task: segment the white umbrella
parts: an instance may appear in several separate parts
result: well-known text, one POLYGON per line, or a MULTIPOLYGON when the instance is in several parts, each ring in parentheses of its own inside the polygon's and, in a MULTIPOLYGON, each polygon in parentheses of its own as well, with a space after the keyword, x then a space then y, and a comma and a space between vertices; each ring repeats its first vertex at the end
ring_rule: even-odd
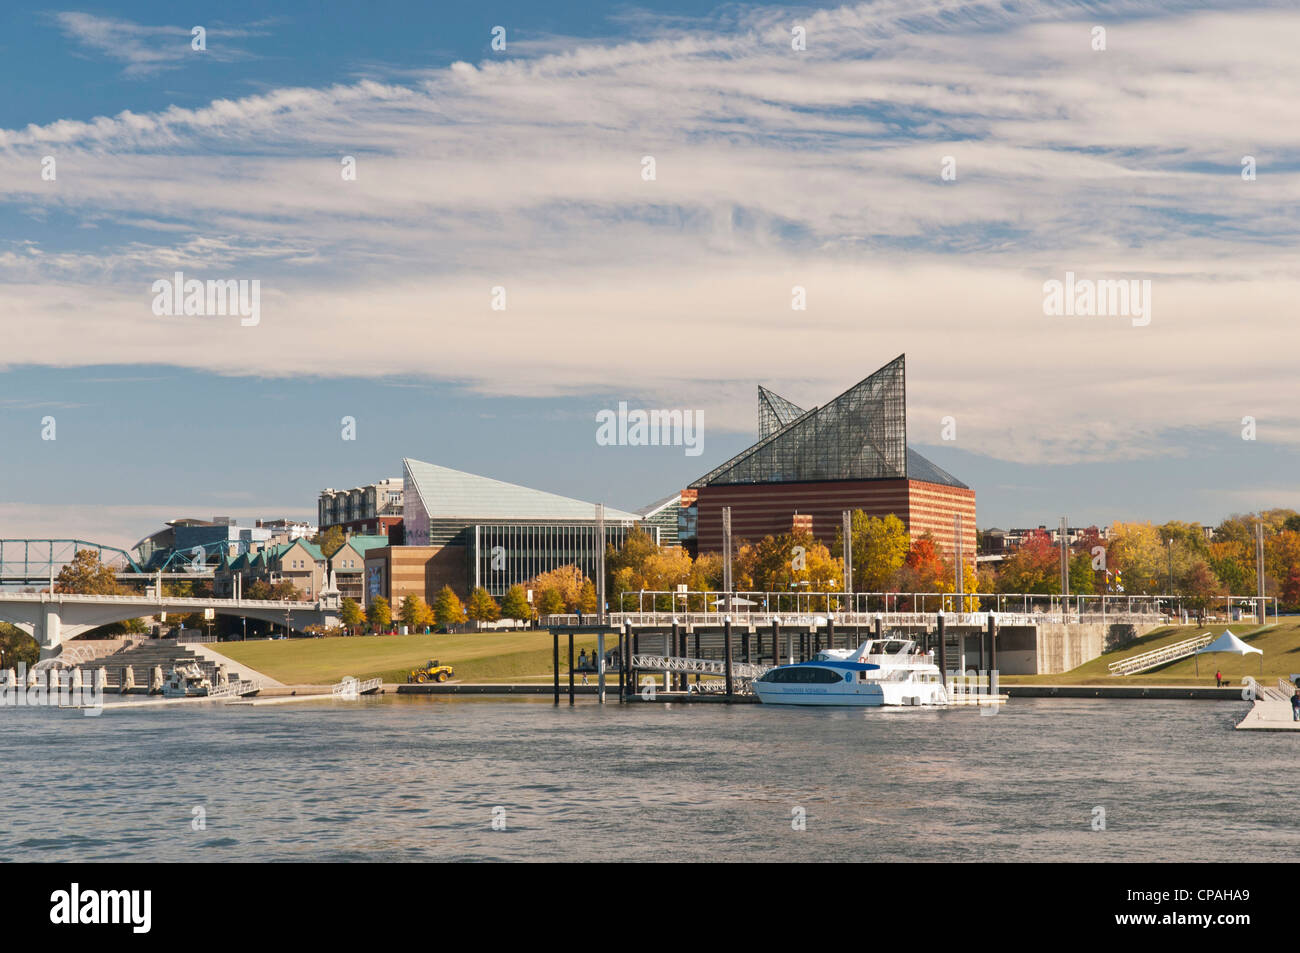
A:
MULTIPOLYGON (((1253 653, 1260 655, 1260 671, 1262 675, 1262 650, 1253 647, 1245 643, 1229 630, 1225 630, 1219 637, 1195 653, 1198 658, 1200 654, 1219 652, 1237 654, 1243 656, 1253 653)), ((1196 658, 1196 671, 1199 676, 1199 659, 1196 658)))

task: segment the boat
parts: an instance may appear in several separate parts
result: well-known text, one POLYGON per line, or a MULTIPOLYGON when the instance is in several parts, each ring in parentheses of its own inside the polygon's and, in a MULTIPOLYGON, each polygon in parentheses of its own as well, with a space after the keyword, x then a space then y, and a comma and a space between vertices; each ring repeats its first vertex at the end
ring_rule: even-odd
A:
POLYGON ((777 666, 752 682, 753 690, 763 704, 860 706, 865 707, 896 706, 943 706, 951 701, 932 653, 921 653, 912 639, 892 637, 868 640, 856 649, 829 649, 818 652, 810 661, 777 666))
POLYGON ((209 695, 212 691, 211 681, 205 676, 198 664, 175 665, 164 680, 162 694, 166 697, 200 697, 209 695))

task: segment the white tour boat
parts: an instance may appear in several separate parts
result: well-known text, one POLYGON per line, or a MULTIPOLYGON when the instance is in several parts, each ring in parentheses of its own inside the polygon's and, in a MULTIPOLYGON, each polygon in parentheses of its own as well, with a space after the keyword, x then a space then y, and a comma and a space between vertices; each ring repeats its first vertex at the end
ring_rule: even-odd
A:
POLYGON ((212 689, 212 683, 203 673, 199 665, 193 662, 192 664, 174 666, 163 682, 162 694, 166 697, 198 697, 210 695, 212 689))
POLYGON ((933 706, 949 704, 950 699, 932 653, 920 653, 914 641, 903 638, 870 639, 856 649, 831 649, 820 652, 810 661, 779 666, 770 670, 751 684, 763 704, 863 706, 933 706))

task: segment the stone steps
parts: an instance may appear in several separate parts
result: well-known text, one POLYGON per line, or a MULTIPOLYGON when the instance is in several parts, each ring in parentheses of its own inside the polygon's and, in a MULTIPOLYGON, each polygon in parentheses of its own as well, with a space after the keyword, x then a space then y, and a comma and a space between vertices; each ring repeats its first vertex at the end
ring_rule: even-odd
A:
MULTIPOLYGON (((141 643, 136 646, 90 662, 80 664, 75 667, 81 670, 84 684, 93 684, 94 670, 102 668, 106 673, 106 688, 111 691, 120 688, 124 667, 130 664, 133 668, 135 685, 138 690, 148 691, 152 669, 156 666, 161 666, 165 677, 176 664, 196 664, 213 685, 217 684, 216 663, 195 653, 188 647, 180 644, 174 640, 157 639, 141 643)), ((238 672, 227 670, 227 676, 230 681, 237 681, 240 677, 238 672)))

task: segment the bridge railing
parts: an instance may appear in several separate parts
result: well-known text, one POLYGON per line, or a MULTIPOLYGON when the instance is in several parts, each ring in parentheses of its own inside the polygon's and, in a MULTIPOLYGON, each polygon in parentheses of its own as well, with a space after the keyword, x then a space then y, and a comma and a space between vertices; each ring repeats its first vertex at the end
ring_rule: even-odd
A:
POLYGON ((0 601, 11 602, 99 602, 107 604, 132 603, 160 606, 239 607, 314 610, 319 607, 317 602, 302 602, 278 600, 226 599, 202 597, 187 597, 140 595, 109 595, 66 593, 12 593, 0 592, 0 601))
MULTIPOLYGON (((1031 617, 1034 621, 1111 622, 1161 617, 1178 618, 1192 613, 1190 598, 1167 594, 1074 594, 1068 595, 1032 593, 873 592, 846 593, 837 590, 838 581, 827 580, 822 591, 805 586, 784 591, 737 590, 729 591, 677 590, 647 590, 614 594, 609 599, 610 616, 642 617, 652 613, 658 621, 664 614, 707 618, 702 621, 720 622, 729 614, 736 620, 747 615, 780 616, 801 615, 868 617, 912 614, 932 616, 941 611, 950 614, 997 613, 998 617, 1031 617)), ((1258 609, 1258 598, 1227 595, 1213 605, 1237 611, 1258 609)), ((1277 600, 1270 596, 1265 602, 1277 615, 1277 600)))

